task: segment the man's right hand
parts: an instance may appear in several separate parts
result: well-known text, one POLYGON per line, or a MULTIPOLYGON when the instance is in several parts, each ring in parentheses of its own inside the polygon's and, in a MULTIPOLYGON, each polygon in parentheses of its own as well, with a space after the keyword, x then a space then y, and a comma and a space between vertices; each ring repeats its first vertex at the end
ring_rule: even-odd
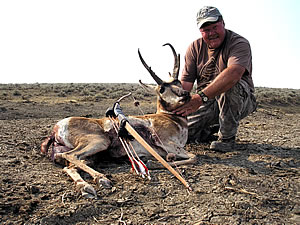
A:
POLYGON ((186 116, 194 112, 196 112, 203 103, 201 97, 197 94, 195 94, 191 96, 191 100, 189 102, 173 111, 173 113, 175 113, 179 115, 186 116))

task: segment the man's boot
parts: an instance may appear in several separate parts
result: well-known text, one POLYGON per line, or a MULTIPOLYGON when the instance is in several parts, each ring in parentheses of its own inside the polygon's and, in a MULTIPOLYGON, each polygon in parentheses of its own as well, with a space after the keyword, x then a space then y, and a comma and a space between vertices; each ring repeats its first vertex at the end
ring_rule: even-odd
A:
POLYGON ((233 150, 234 150, 236 142, 235 141, 235 137, 231 137, 233 138, 225 139, 218 139, 217 141, 213 141, 210 146, 210 149, 214 151, 223 152, 229 152, 233 150))

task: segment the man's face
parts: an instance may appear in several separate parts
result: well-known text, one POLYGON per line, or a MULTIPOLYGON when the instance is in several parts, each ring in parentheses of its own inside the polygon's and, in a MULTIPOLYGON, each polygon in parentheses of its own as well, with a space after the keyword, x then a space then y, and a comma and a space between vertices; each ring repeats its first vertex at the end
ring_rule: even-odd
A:
POLYGON ((209 47, 214 49, 219 47, 222 43, 225 37, 225 27, 223 21, 219 21, 219 22, 212 24, 206 26, 202 28, 200 28, 200 31, 204 40, 207 44, 209 47))

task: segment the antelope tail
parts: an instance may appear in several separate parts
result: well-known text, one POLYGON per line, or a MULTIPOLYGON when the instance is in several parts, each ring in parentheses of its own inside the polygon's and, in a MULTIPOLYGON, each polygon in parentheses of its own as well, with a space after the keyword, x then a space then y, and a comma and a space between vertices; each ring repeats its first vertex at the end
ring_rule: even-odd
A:
POLYGON ((52 143, 54 142, 55 138, 55 132, 54 132, 42 142, 41 147, 41 151, 43 154, 47 154, 48 152, 48 150, 52 143))

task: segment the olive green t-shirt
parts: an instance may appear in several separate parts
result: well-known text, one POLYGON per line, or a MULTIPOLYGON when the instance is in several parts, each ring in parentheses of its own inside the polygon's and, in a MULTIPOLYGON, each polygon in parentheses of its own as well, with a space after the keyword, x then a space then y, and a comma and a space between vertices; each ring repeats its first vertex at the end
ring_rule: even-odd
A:
POLYGON ((252 59, 251 48, 249 43, 246 39, 239 35, 229 30, 226 30, 226 35, 224 40, 220 47, 211 50, 201 37, 192 43, 191 43, 187 50, 185 57, 185 65, 182 74, 181 80, 184 81, 193 83, 197 80, 197 90, 200 90, 204 88, 210 83, 212 82, 215 77, 225 69, 231 65, 237 64, 242 66, 246 69, 244 75, 243 73, 242 79, 246 81, 246 82, 254 93, 254 85, 252 79, 252 59))

